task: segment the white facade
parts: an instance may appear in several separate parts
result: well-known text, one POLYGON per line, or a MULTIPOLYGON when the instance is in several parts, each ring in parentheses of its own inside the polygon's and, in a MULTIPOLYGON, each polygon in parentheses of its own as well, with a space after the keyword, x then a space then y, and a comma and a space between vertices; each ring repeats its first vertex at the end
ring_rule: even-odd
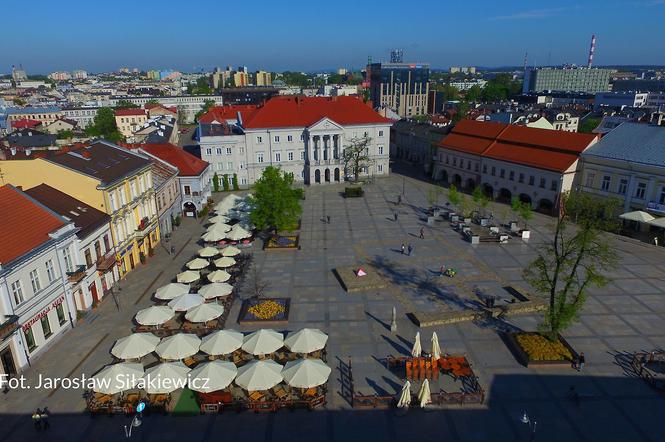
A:
POLYGON ((77 122, 80 129, 84 129, 93 124, 96 116, 99 109, 98 107, 74 107, 70 108, 63 108, 62 111, 63 116, 66 118, 77 122))
POLYGON ((647 105, 648 97, 651 94, 638 92, 600 92, 595 95, 594 104, 594 111, 606 107, 621 107, 625 106, 632 107, 642 107, 647 105))
POLYGON ((205 101, 209 100, 214 101, 216 107, 223 105, 222 97, 217 95, 198 95, 196 96, 173 96, 157 97, 149 96, 137 97, 133 96, 121 97, 114 97, 108 100, 110 106, 116 106, 120 100, 128 101, 139 106, 144 107, 148 101, 156 101, 160 104, 169 107, 176 106, 180 114, 183 122, 188 123, 193 123, 195 118, 196 113, 202 109, 205 101))
POLYGON ((182 197, 183 211, 186 216, 197 216, 192 210, 194 207, 196 211, 201 210, 205 205, 207 201, 212 195, 212 173, 210 173, 210 165, 199 176, 178 176, 178 180, 182 197))

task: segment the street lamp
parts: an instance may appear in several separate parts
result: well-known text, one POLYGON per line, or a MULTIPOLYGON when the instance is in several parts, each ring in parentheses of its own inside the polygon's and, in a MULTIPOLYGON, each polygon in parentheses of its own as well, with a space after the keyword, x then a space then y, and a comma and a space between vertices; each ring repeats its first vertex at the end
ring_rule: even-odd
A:
POLYGON ((142 424, 142 421, 140 420, 141 414, 145 409, 145 402, 139 402, 136 407, 136 413, 133 418, 129 426, 125 425, 124 428, 126 438, 131 438, 133 428, 138 427, 142 424))
POLYGON ((535 435, 537 426, 537 422, 535 419, 533 420, 530 419, 525 410, 520 420, 522 423, 528 425, 531 431, 530 441, 532 442, 535 441, 535 435))

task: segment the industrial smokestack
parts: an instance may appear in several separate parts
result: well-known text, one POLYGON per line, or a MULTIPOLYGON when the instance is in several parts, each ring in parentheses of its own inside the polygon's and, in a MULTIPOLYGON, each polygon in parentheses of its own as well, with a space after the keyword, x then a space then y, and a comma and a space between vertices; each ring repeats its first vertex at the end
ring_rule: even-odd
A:
POLYGON ((595 35, 596 34, 592 35, 590 48, 587 67, 590 68, 592 67, 593 59, 595 51, 596 39, 595 35))

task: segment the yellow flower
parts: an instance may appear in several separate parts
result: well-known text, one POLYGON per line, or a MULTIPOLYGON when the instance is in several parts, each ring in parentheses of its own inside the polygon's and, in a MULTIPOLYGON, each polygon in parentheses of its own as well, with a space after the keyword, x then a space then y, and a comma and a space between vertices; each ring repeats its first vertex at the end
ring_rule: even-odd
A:
POLYGON ((570 351, 559 341, 554 342, 539 334, 517 334, 516 339, 520 346, 527 354, 532 361, 561 360, 572 360, 573 357, 570 351))
POLYGON ((248 309, 248 312, 257 318, 262 319, 269 319, 277 316, 285 311, 285 307, 277 302, 270 300, 262 301, 248 309))

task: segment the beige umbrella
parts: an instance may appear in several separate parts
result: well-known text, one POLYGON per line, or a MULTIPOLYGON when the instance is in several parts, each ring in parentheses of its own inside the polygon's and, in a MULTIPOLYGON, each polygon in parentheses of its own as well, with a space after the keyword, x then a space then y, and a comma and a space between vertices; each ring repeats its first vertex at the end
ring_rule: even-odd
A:
POLYGON ((200 350, 210 355, 225 355, 230 354, 242 347, 244 337, 242 333, 228 329, 224 329, 211 333, 203 338, 200 350))
POLYGON ((272 360, 253 360, 239 368, 235 381, 237 385, 249 391, 261 391, 270 389, 279 383, 283 380, 281 373, 283 366, 272 360))
POLYGON ((665 228, 665 218, 661 217, 662 218, 657 218, 651 221, 648 221, 647 224, 651 225, 656 227, 665 228))
POLYGON ((214 261, 215 266, 219 268, 225 268, 230 267, 236 264, 236 263, 235 259, 231 257, 227 257, 223 256, 224 257, 219 258, 214 261))
POLYGON ((410 390, 411 384, 407 379, 401 391, 397 404, 397 408, 408 408, 411 402, 411 394, 410 390))
POLYGON ((213 230, 205 233, 200 237, 206 242, 214 242, 222 240, 226 238, 226 233, 219 230, 213 230))
POLYGON ((619 218, 627 220, 640 222, 647 223, 654 220, 656 218, 646 212, 642 211, 634 211, 625 213, 619 215, 619 218))
POLYGON ((111 351, 112 355, 120 359, 135 359, 140 358, 154 351, 158 343, 160 342, 160 338, 150 333, 136 333, 116 341, 111 351))
POLYGON ((189 292, 189 285, 185 284, 177 283, 170 283, 166 285, 157 289, 155 293, 155 298, 162 300, 170 300, 176 297, 189 292))
POLYGON ((414 343, 411 354, 414 357, 420 357, 422 353, 422 348, 420 338, 420 334, 418 331, 416 334, 414 343))
POLYGON ((200 338, 194 334, 184 333, 179 333, 177 334, 163 338, 156 348, 155 351, 162 359, 175 360, 186 358, 196 354, 199 350, 201 342, 200 338))
POLYGON ((236 241, 251 237, 253 235, 236 223, 230 231, 225 234, 227 239, 231 240, 236 241))
POLYGON ((196 323, 204 323, 216 319, 224 313, 224 307, 221 305, 213 303, 205 303, 189 309, 185 315, 185 319, 191 322, 196 323))
POLYGON ((297 332, 291 332, 284 341, 285 346, 295 353, 310 353, 324 348, 328 339, 328 335, 317 329, 305 328, 297 332))
POLYGON ((198 255, 202 257, 207 258, 213 257, 219 255, 220 251, 217 248, 208 246, 198 250, 198 255))
POLYGON ((177 282, 184 283, 191 283, 200 279, 200 275, 198 271, 189 270, 176 274, 176 278, 177 282))
POLYGON ((282 375, 284 379, 291 387, 302 388, 313 388, 326 383, 331 372, 331 368, 319 359, 301 359, 287 362, 282 371, 282 375))
POLYGON ((214 223, 209 226, 206 230, 207 232, 218 231, 222 232, 223 233, 230 231, 233 227, 225 223, 214 223))
POLYGON ((242 348, 245 352, 255 355, 264 355, 272 353, 284 346, 283 336, 282 334, 271 329, 262 329, 245 336, 242 348))
POLYGON ((221 390, 228 387, 237 375, 237 368, 232 362, 215 360, 210 362, 203 363, 199 365, 189 373, 189 379, 188 383, 191 390, 206 393, 221 390))
POLYGON ((438 339, 436 332, 432 332, 431 345, 431 355, 433 359, 439 359, 441 356, 441 351, 438 339))
POLYGON ((210 264, 208 260, 201 258, 196 258, 186 263, 186 267, 191 270, 200 270, 205 268, 209 266, 210 264))
POLYGON ((169 362, 161 363, 146 370, 145 374, 143 378, 145 385, 144 390, 149 394, 167 394, 179 389, 186 387, 188 382, 188 375, 191 370, 181 361, 169 362))
POLYGON ((425 378, 417 394, 417 397, 421 408, 425 408, 427 404, 431 403, 431 394, 429 382, 427 378, 425 378))
POLYGON ((167 306, 152 306, 145 309, 139 310, 135 316, 136 322, 141 325, 152 326, 163 324, 175 316, 175 311, 171 308, 167 306))
POLYGON ((205 302, 204 298, 200 295, 195 293, 187 293, 169 301, 168 306, 172 308, 175 312, 187 311, 194 307, 201 305, 205 302))
POLYGON ((223 215, 216 215, 208 219, 208 221, 211 223, 227 223, 231 220, 229 218, 223 215))
POLYGON ((223 248, 222 251, 222 256, 227 256, 231 257, 236 256, 242 253, 240 249, 232 245, 223 248))
POLYGON ((217 270, 212 272, 207 275, 207 279, 211 282, 225 282, 229 280, 231 276, 229 273, 223 270, 217 270))
POLYGON ((198 290, 198 294, 202 296, 206 299, 214 299, 214 298, 227 296, 231 294, 233 290, 233 286, 227 283, 211 283, 203 286, 198 290))
POLYGON ((132 363, 124 362, 106 366, 92 377, 93 383, 93 391, 104 394, 115 394, 127 390, 133 389, 144 374, 143 366, 138 363, 132 363))

